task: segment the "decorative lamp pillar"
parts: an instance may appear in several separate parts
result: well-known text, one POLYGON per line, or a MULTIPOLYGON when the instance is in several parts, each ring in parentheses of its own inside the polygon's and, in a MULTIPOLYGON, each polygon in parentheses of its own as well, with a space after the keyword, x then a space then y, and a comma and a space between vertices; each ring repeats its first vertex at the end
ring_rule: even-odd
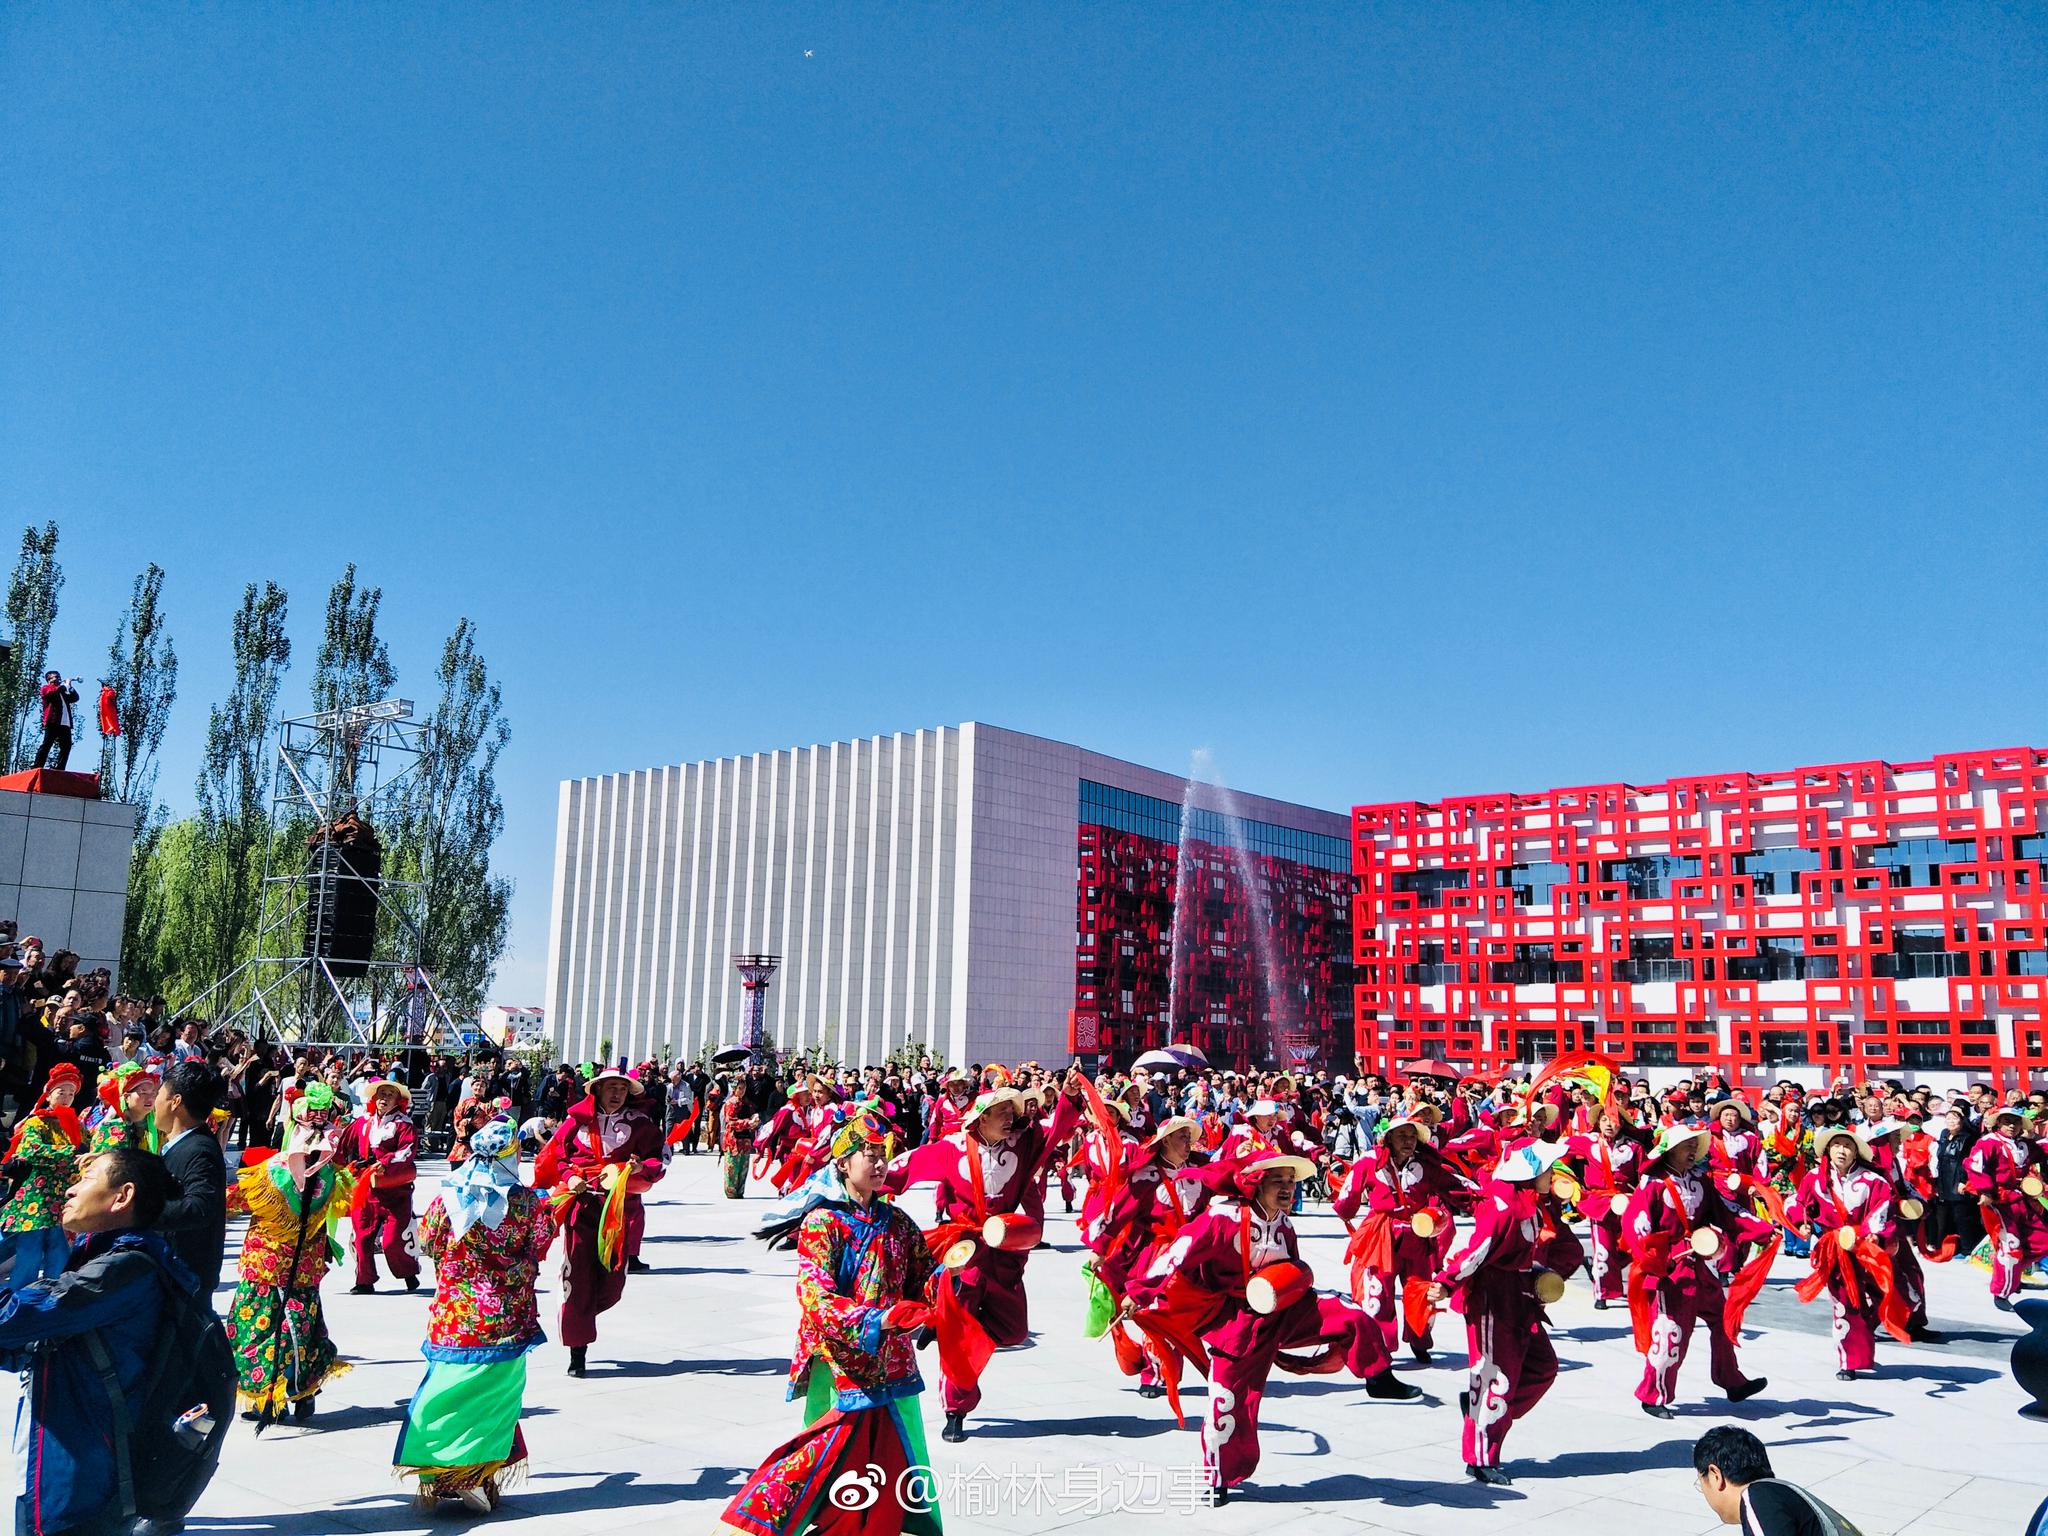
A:
POLYGON ((741 975, 744 991, 743 1017, 740 1044, 747 1048, 753 1063, 767 1063, 772 1053, 765 1037, 765 1001, 770 979, 781 961, 778 955, 742 954, 733 956, 733 962, 741 975))

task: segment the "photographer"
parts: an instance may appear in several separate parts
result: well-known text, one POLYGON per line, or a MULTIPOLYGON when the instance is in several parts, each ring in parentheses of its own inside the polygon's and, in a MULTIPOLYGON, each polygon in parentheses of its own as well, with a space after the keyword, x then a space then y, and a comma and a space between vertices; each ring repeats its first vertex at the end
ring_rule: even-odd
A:
POLYGON ((75 685, 77 679, 64 680, 57 670, 47 671, 40 691, 42 718, 42 739, 34 761, 34 768, 45 769, 53 744, 56 748, 54 771, 65 772, 71 750, 74 718, 73 709, 79 698, 75 685))

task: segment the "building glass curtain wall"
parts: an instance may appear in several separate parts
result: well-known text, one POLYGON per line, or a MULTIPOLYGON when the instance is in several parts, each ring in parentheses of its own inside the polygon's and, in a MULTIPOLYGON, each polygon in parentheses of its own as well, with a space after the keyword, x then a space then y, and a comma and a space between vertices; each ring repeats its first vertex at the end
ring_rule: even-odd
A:
POLYGON ((1079 786, 1075 1011, 1077 1043, 1120 1064, 1173 1040, 1196 1044, 1215 1065, 1287 1064, 1307 1067, 1342 1057, 1351 1033, 1350 849, 1342 838, 1271 824, 1202 805, 1203 785, 1190 806, 1085 780, 1079 786))

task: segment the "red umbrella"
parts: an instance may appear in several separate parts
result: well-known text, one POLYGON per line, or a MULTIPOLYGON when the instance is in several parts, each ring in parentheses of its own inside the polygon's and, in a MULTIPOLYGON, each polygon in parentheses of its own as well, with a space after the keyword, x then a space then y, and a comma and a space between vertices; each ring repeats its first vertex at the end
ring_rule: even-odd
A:
POLYGON ((1421 1076, 1455 1084, 1459 1077, 1458 1071, 1444 1062, 1426 1058, 1420 1058, 1401 1063, 1399 1070, 1405 1075, 1411 1077, 1421 1076))

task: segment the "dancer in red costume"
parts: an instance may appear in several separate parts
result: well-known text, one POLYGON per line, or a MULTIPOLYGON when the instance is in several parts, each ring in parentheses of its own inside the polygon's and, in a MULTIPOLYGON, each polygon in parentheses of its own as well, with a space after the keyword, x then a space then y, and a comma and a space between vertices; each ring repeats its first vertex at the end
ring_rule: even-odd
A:
POLYGON ((1357 1160, 1333 1203, 1336 1214, 1349 1226, 1364 1207, 1366 1215, 1353 1232, 1345 1253, 1351 1267, 1353 1297, 1378 1325, 1389 1353, 1404 1338, 1417 1364, 1430 1364, 1433 1343, 1431 1310, 1421 1294, 1440 1268, 1453 1240, 1452 1210, 1466 1210, 1479 1193, 1475 1185, 1445 1163, 1430 1143, 1435 1112, 1426 1108, 1416 1118, 1396 1118, 1385 1127, 1377 1150, 1357 1160), (1417 1217, 1432 1230, 1417 1231, 1417 1217))
POLYGON ((1748 1104, 1740 1098, 1732 1098, 1721 1102, 1713 1108, 1714 1125, 1709 1158, 1711 1169, 1718 1174, 1737 1174, 1747 1179, 1761 1179, 1763 1172, 1763 1137, 1756 1131, 1754 1113, 1748 1104))
POLYGON ((1571 1136, 1566 1152, 1578 1164, 1581 1191, 1576 1204, 1588 1221, 1595 1310, 1605 1310, 1611 1301, 1624 1300, 1627 1251, 1624 1239, 1624 1214, 1639 1180, 1642 1149, 1634 1139, 1622 1134, 1620 1118, 1610 1109, 1600 1110, 1593 1135, 1571 1136))
POLYGON ((1187 1223, 1205 1212, 1212 1192, 1202 1176, 1210 1158, 1194 1147, 1200 1127, 1189 1117, 1168 1118, 1143 1148, 1132 1146, 1090 1246, 1097 1256, 1092 1270, 1103 1289, 1112 1315, 1107 1327, 1122 1374, 1138 1376, 1141 1397, 1156 1398, 1165 1394, 1157 1361, 1122 1312, 1133 1272, 1141 1272, 1158 1250, 1174 1241, 1187 1223))
POLYGON ((339 1139, 335 1159, 348 1167, 356 1179, 351 1213, 356 1256, 353 1294, 372 1294, 378 1277, 376 1258, 380 1248, 392 1273, 410 1291, 419 1290, 421 1266, 413 1244, 413 1191, 416 1179, 415 1136, 409 1113, 411 1093, 403 1084, 388 1079, 373 1083, 367 1093, 367 1112, 353 1120, 339 1139))
POLYGON ((1738 1364, 1735 1344, 1742 1312, 1762 1284, 1778 1246, 1773 1227, 1732 1207, 1702 1162, 1711 1132, 1673 1125, 1660 1133, 1624 1222, 1631 1263, 1628 1293, 1638 1349, 1645 1355, 1644 1373, 1635 1394, 1647 1414, 1669 1420, 1677 1380, 1696 1323, 1708 1333, 1712 1379, 1733 1402, 1750 1398, 1765 1388, 1766 1379, 1745 1377, 1738 1364), (1765 1242, 1765 1250, 1729 1287, 1715 1261, 1729 1244, 1765 1242))
POLYGON ((1872 1162, 1872 1146, 1849 1127, 1834 1127, 1815 1132, 1814 1149, 1819 1166, 1804 1179, 1787 1213, 1812 1246, 1813 1272, 1796 1286, 1800 1300, 1810 1302, 1826 1290, 1833 1302, 1833 1335, 1838 1353, 1837 1379, 1847 1381, 1873 1366, 1876 1331, 1881 1325, 1902 1343, 1910 1342, 1906 1324, 1910 1306, 1896 1288, 1889 1248, 1897 1236, 1891 1182, 1872 1162))
POLYGON ((893 1197, 918 1184, 934 1184, 940 1223, 926 1234, 933 1255, 943 1257, 959 1243, 972 1242, 971 1254, 941 1277, 935 1308, 935 1329, 941 1343, 942 1399, 945 1411, 944 1441, 957 1442, 966 1439, 965 1418, 981 1403, 980 1375, 990 1349, 1025 1344, 1029 1331, 1024 1273, 1029 1247, 992 1246, 985 1240, 991 1217, 1014 1217, 1032 1231, 1042 1227, 1045 1178, 1051 1158, 1079 1123, 1080 1072, 1072 1070, 1046 1119, 1027 1113, 1027 1098, 1015 1088, 999 1087, 980 1094, 964 1115, 962 1132, 903 1154, 890 1164, 884 1191, 893 1197), (967 1334, 970 1344, 949 1348, 948 1335, 967 1334))
POLYGON ((1558 1367, 1538 1286, 1546 1274, 1561 1295, 1562 1280, 1583 1262, 1583 1250, 1562 1220, 1562 1212, 1552 1194, 1553 1167, 1565 1150, 1557 1143, 1531 1142, 1505 1155, 1481 1191, 1473 1234, 1466 1246, 1447 1261, 1428 1288, 1427 1299, 1437 1305, 1454 1296, 1466 1319, 1470 1363, 1468 1386, 1459 1398, 1464 1420, 1461 1447, 1469 1476, 1482 1483, 1507 1486, 1512 1480, 1499 1467, 1501 1447, 1512 1424, 1532 1411, 1554 1382, 1558 1367))
POLYGON ((1218 1505, 1257 1468, 1259 1407, 1273 1366, 1295 1373, 1318 1374, 1347 1370, 1365 1381, 1369 1397, 1394 1401, 1416 1401, 1421 1390, 1395 1377, 1380 1330, 1350 1298, 1319 1295, 1312 1288, 1288 1214, 1298 1180, 1313 1175, 1314 1164, 1283 1152, 1255 1152, 1251 1156, 1211 1167, 1210 1181, 1232 1197, 1189 1222, 1130 1285, 1131 1317, 1174 1362, 1166 1390, 1178 1409, 1176 1378, 1181 1360, 1197 1364, 1211 1379, 1202 1435, 1203 1465, 1210 1500, 1218 1505))
POLYGON ((1966 1156, 1966 1188, 1978 1198, 1991 1237, 1992 1263, 1990 1290, 1995 1305, 2010 1312, 2026 1269, 2048 1255, 2048 1197, 2042 1192, 2043 1163, 2039 1147, 2032 1140, 2029 1118, 2015 1106, 2001 1106, 1986 1116, 1987 1129, 1966 1156))
POLYGON ((661 1134, 644 1109, 637 1082, 621 1071, 608 1068, 591 1078, 588 1094, 570 1107, 564 1122, 536 1159, 532 1186, 551 1189, 563 1229, 563 1298, 560 1316, 561 1341, 570 1349, 569 1375, 585 1375, 588 1345, 596 1340, 596 1318, 622 1298, 629 1255, 636 1251, 645 1220, 640 1195, 663 1176, 661 1134))

